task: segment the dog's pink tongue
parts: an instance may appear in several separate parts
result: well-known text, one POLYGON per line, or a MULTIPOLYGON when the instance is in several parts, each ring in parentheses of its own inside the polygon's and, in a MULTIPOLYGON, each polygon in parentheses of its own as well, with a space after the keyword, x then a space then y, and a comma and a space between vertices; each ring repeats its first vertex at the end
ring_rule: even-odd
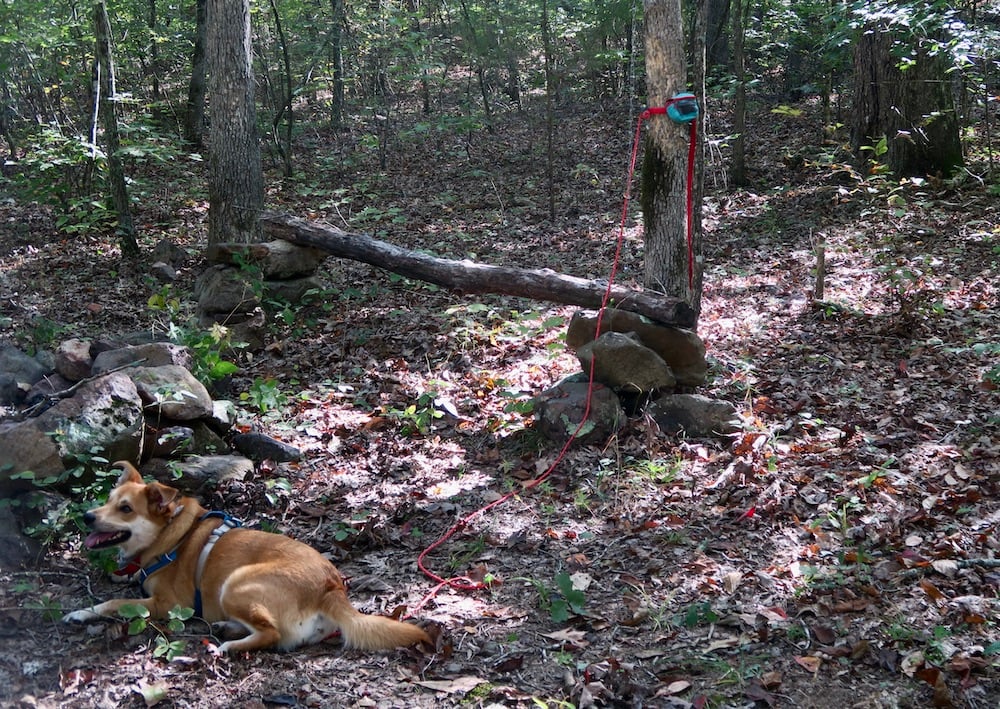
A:
POLYGON ((116 535, 113 533, 93 532, 85 538, 84 543, 87 548, 93 548, 107 541, 116 535))

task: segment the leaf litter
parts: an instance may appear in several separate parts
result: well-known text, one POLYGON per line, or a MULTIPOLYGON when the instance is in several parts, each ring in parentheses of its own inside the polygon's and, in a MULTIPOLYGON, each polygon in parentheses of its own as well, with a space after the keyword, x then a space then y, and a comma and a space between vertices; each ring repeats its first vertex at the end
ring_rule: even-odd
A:
MULTIPOLYGON (((708 345, 713 378, 705 392, 735 402, 742 412, 746 430, 725 440, 678 440, 663 436, 640 417, 605 445, 572 449, 543 485, 525 489, 554 459, 521 412, 511 406, 578 368, 559 340, 572 309, 505 297, 465 298, 356 263, 327 261, 328 300, 304 307, 293 324, 273 326, 265 352, 243 358, 230 395, 247 390, 255 378, 274 378, 290 396, 286 407, 254 423, 308 453, 302 463, 261 468, 260 479, 219 489, 211 502, 252 521, 264 521, 325 551, 352 581, 351 599, 366 612, 412 613, 432 628, 438 652, 355 653, 330 643, 294 652, 211 659, 199 644, 207 629, 188 623, 183 661, 152 660, 153 636, 66 628, 42 615, 42 600, 68 608, 118 592, 94 570, 81 570, 78 540, 62 540, 28 573, 3 572, 4 641, 0 656, 0 706, 489 706, 753 706, 793 707, 998 706, 1000 446, 995 352, 979 346, 999 343, 997 269, 1000 225, 985 191, 973 182, 900 188, 908 203, 903 214, 818 168, 787 173, 765 162, 760 169, 784 189, 718 190, 705 195, 706 286, 699 332, 708 345), (512 500, 472 520, 426 559, 436 573, 488 582, 482 592, 437 589, 416 567, 416 556, 458 521, 513 489, 512 500), (811 301, 816 234, 826 243, 828 274, 823 302, 811 301), (267 501, 261 491, 283 476, 292 490, 267 501)), ((533 156, 506 147, 526 139, 531 121, 498 122, 497 131, 469 148, 492 179, 466 180, 469 165, 428 143, 395 156, 373 206, 398 206, 407 220, 377 223, 380 238, 445 255, 601 277, 615 226, 617 183, 560 185, 560 203, 571 196, 577 212, 547 221, 533 156)), ((36 243, 1 228, 4 303, 11 303, 7 338, 46 318, 71 337, 116 334, 150 327, 149 288, 141 271, 107 263, 115 244, 95 236, 62 241, 42 213, 28 221, 36 243)), ((616 177, 629 136, 628 118, 610 111, 567 122, 561 138, 575 161, 616 177)), ((197 240, 178 218, 177 226, 144 227, 147 240, 171 236, 193 253, 177 288, 188 287, 199 267, 197 240)), ((769 116, 758 156, 780 154, 799 118, 769 116)), ((287 211, 339 223, 339 216, 275 187, 272 199, 287 211)), ((622 271, 624 281, 641 281, 641 237, 630 224, 622 271)), ((363 166, 325 179, 348 185, 372 169, 363 166)), ((19 209, 4 205, 4 223, 20 219, 19 209)))

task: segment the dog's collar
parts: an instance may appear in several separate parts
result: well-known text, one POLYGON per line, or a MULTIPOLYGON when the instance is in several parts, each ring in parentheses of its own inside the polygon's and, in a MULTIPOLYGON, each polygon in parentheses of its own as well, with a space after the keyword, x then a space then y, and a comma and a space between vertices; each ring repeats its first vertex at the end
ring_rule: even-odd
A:
MULTIPOLYGON (((224 522, 213 531, 200 552, 195 579, 195 615, 201 617, 202 608, 200 586, 201 575, 209 554, 216 541, 228 530, 242 526, 242 522, 221 511, 210 511, 199 517, 199 522, 212 518, 221 518, 224 522)), ((138 574, 137 578, 140 588, 145 595, 149 595, 144 586, 147 579, 155 573, 175 561, 177 557, 178 550, 184 540, 183 538, 172 550, 159 556, 151 565, 141 567, 138 558, 123 566, 115 573, 119 575, 127 575, 138 574)))

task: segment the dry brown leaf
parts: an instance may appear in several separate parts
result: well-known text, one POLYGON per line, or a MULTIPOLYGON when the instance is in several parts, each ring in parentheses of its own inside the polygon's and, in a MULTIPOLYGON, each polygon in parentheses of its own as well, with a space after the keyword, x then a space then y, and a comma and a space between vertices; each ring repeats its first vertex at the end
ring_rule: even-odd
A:
POLYGON ((942 602, 945 598, 944 594, 930 581, 926 579, 920 579, 920 586, 927 595, 936 602, 942 602))
POLYGON ((569 629, 564 629, 550 633, 546 633, 544 636, 565 645, 580 649, 587 647, 590 644, 584 639, 586 634, 584 631, 569 629))
POLYGON ((820 658, 813 656, 794 656, 795 662, 808 671, 812 673, 818 672, 822 664, 822 660, 820 658))

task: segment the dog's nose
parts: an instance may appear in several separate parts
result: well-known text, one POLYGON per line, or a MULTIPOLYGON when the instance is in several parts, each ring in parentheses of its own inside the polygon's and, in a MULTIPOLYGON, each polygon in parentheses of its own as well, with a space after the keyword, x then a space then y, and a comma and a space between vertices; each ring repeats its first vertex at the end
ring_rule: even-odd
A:
POLYGON ((96 517, 92 511, 86 511, 83 516, 83 521, 89 526, 93 525, 93 524, 96 519, 96 517))

